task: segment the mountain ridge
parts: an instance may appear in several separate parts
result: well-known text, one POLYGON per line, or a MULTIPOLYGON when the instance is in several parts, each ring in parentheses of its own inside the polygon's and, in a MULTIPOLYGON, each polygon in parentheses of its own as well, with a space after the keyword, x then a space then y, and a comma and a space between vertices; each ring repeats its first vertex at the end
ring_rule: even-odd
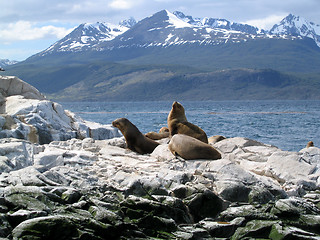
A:
POLYGON ((133 18, 118 25, 100 23, 94 27, 90 24, 81 24, 72 32, 62 39, 40 53, 36 54, 37 57, 56 52, 66 52, 85 51, 89 50, 96 51, 101 51, 131 46, 140 47, 148 47, 153 46, 164 47, 172 45, 178 45, 190 43, 207 44, 215 45, 225 43, 229 41, 236 42, 248 41, 249 39, 272 38, 286 39, 290 40, 305 37, 312 38, 320 47, 320 26, 313 23, 309 23, 305 20, 300 21, 302 18, 290 14, 279 23, 275 25, 268 31, 246 24, 231 22, 225 19, 214 18, 210 17, 200 18, 194 18, 178 11, 172 13, 167 10, 162 10, 149 17, 143 19, 137 23, 133 18), (131 29, 135 32, 144 22, 148 22, 152 27, 144 29, 144 39, 135 37, 140 41, 133 42, 134 35, 127 36, 127 31, 131 29), (161 29, 166 32, 157 35, 152 39, 152 32, 156 32, 161 29), (146 32, 149 32, 149 37, 145 38, 146 32))
MULTIPOLYGON (((256 99, 277 98, 272 92, 278 94, 281 99, 285 96, 289 99, 306 98, 317 98, 317 84, 320 66, 320 49, 313 38, 308 37, 297 34, 285 34, 285 28, 279 28, 273 34, 246 24, 237 24, 224 19, 204 18, 195 18, 185 15, 181 12, 171 12, 163 10, 137 22, 131 19, 113 27, 103 23, 87 24, 82 24, 67 36, 57 42, 49 48, 29 58, 25 61, 8 68, 7 73, 12 73, 53 97, 61 99, 71 98, 86 100, 144 100, 154 99, 153 93, 157 92, 157 96, 168 98, 177 96, 204 99, 212 99, 209 93, 217 89, 222 89, 219 99, 242 98, 256 99), (288 86, 261 85, 258 80, 263 78, 273 84, 275 78, 280 82, 285 81, 290 82, 288 86), (238 88, 228 89, 223 85, 227 83, 234 84, 230 79, 240 76, 238 88), (196 74, 206 76, 207 82, 201 81, 196 74), (203 91, 203 96, 196 90, 197 82, 203 91), (178 93, 176 86, 179 86, 186 91, 178 93), (271 69, 279 74, 271 74, 265 69, 271 69), (221 70, 228 71, 228 74, 219 74, 221 70), (246 79, 251 80, 252 86, 248 83, 246 79), (192 92, 187 86, 193 86, 192 92), (254 71, 261 71, 257 75, 254 71), (297 94, 297 89, 302 92, 297 94), (245 71, 240 69, 250 69, 245 71), (209 89, 205 87, 206 83, 209 89)), ((290 24, 290 21, 284 21, 279 24, 290 24)))

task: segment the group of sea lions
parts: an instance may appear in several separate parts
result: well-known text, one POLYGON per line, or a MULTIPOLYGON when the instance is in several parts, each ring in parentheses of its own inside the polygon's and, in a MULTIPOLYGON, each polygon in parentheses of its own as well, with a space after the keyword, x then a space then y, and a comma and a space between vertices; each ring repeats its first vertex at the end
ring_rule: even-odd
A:
MULTIPOLYGON (((139 130, 139 129, 126 118, 120 118, 112 122, 113 126, 119 129, 125 138, 128 149, 141 154, 151 153, 160 144, 155 141, 164 138, 170 138, 169 149, 175 156, 179 156, 186 160, 197 159, 210 159, 215 160, 221 158, 221 155, 215 148, 208 144, 208 139, 206 133, 199 127, 187 121, 184 108, 180 103, 175 101, 168 116, 167 123, 168 127, 161 128, 159 132, 150 132, 144 135, 139 130)), ((215 142, 225 139, 221 136, 215 136, 209 139, 215 142)))

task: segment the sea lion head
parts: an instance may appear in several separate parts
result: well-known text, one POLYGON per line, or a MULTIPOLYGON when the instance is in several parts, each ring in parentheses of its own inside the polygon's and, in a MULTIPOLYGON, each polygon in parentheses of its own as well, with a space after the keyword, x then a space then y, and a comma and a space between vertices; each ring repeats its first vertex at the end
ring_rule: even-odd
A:
POLYGON ((134 126, 128 119, 124 118, 120 118, 115 120, 112 122, 112 125, 120 130, 123 134, 127 131, 128 127, 133 126, 134 126))
POLYGON ((306 147, 308 148, 309 147, 313 147, 314 145, 313 141, 310 141, 308 142, 306 147))
POLYGON ((169 131, 168 127, 162 127, 159 131, 159 133, 169 132, 169 131))
POLYGON ((185 112, 184 108, 179 102, 175 101, 174 103, 173 101, 172 108, 169 114, 168 119, 176 119, 180 121, 187 121, 185 114, 185 112))

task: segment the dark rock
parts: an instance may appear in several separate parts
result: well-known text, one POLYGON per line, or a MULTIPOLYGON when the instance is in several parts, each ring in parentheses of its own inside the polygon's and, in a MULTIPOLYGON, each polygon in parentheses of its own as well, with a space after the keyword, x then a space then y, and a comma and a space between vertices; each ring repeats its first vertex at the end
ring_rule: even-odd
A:
POLYGON ((6 215, 4 214, 0 214, 0 237, 7 237, 10 233, 12 229, 12 228, 8 220, 6 215))
POLYGON ((249 194, 251 190, 251 189, 247 187, 247 186, 240 182, 235 182, 230 181, 223 183, 224 187, 222 189, 219 193, 220 197, 224 199, 231 202, 248 202, 249 198, 249 194))
POLYGON ((219 222, 207 220, 206 219, 199 222, 200 225, 209 232, 212 237, 225 238, 230 238, 234 233, 238 227, 242 226, 245 222, 245 218, 240 218, 242 217, 234 219, 230 222, 219 222))
POLYGON ((283 226, 280 224, 274 224, 269 235, 269 238, 274 240, 281 239, 298 239, 302 240, 319 239, 319 235, 294 227, 288 226, 283 226))
POLYGON ((31 194, 27 194, 22 192, 23 193, 15 193, 5 197, 7 204, 8 207, 15 210, 22 209, 33 211, 41 211, 50 212, 54 205, 45 195, 33 196, 31 194))
POLYGON ((138 226, 145 229, 145 233, 148 233, 148 235, 155 235, 155 233, 159 231, 170 232, 174 231, 177 229, 177 225, 176 225, 174 220, 172 219, 164 218, 156 216, 155 216, 148 215, 138 220, 137 224, 138 226), (154 232, 151 234, 149 233, 154 232))
POLYGON ((181 200, 179 199, 168 197, 163 196, 166 200, 160 200, 154 199, 157 201, 136 197, 131 196, 124 200, 120 205, 124 213, 131 211, 131 215, 134 209, 135 210, 134 214, 138 214, 151 213, 156 216, 167 218, 172 218, 177 224, 184 223, 191 223, 191 219, 188 210, 181 200), (171 201, 168 200, 169 198, 174 199, 171 201))
POLYGON ((104 223, 114 224, 123 219, 117 214, 113 212, 102 207, 92 206, 89 209, 89 211, 94 217, 97 220, 104 223))
POLYGON ((260 187, 254 187, 256 188, 252 188, 249 194, 249 203, 255 203, 264 204, 275 200, 275 198, 271 192, 268 189, 260 187))
POLYGON ((68 189, 68 190, 62 193, 61 197, 65 202, 70 203, 74 203, 78 201, 81 197, 82 196, 80 192, 74 189, 68 189))
POLYGON ((158 184, 149 184, 146 182, 142 182, 139 180, 137 181, 136 181, 125 191, 125 195, 133 195, 143 197, 149 197, 153 195, 165 195, 165 196, 169 195, 169 192, 163 187, 162 187, 160 183, 158 184))
POLYGON ((180 185, 178 186, 173 189, 172 190, 172 194, 173 196, 178 198, 183 199, 190 196, 191 195, 197 190, 195 189, 185 185, 180 185))
POLYGON ((297 226, 306 230, 309 230, 314 232, 318 234, 320 234, 320 215, 301 215, 299 219, 299 224, 292 224, 296 226, 297 226))
POLYGON ((12 234, 14 239, 62 239, 60 240, 69 239, 91 239, 95 240, 110 239, 116 239, 118 234, 115 228, 109 225, 100 223, 96 221, 90 219, 84 218, 77 218, 70 216, 58 215, 53 216, 41 217, 28 220, 23 222, 13 229, 12 234))
POLYGON ((248 222, 245 227, 242 227, 238 228, 234 234, 231 239, 233 240, 249 238, 262 238, 266 239, 268 238, 270 233, 273 226, 277 221, 256 220, 252 221, 248 222))
POLYGON ((230 207, 221 213, 219 217, 222 221, 230 221, 236 218, 240 217, 244 217, 247 221, 256 219, 265 220, 272 220, 279 219, 274 215, 270 213, 270 205, 266 205, 262 207, 256 207, 252 205, 242 205, 244 206, 240 206, 230 207))
POLYGON ((19 210, 15 212, 10 214, 9 212, 8 217, 8 219, 11 225, 11 226, 15 227, 16 226, 22 222, 26 220, 38 217, 47 216, 48 214, 47 212, 43 211, 33 211, 23 210, 19 210))
POLYGON ((225 210, 225 204, 223 200, 211 191, 207 190, 206 190, 202 193, 194 194, 194 195, 190 197, 185 200, 192 216, 193 216, 195 222, 198 222, 203 219, 209 217, 209 218, 213 218, 217 217, 219 213, 225 210))
POLYGON ((317 206, 312 203, 307 201, 300 198, 291 198, 287 199, 281 199, 276 202, 271 212, 276 215, 280 217, 297 218, 302 214, 311 214, 318 215, 320 214, 320 210, 317 206))
POLYGON ((212 238, 208 231, 205 230, 205 229, 194 226, 190 225, 192 226, 182 226, 180 227, 180 231, 173 233, 177 238, 178 239, 196 240, 199 239, 212 239, 212 238))

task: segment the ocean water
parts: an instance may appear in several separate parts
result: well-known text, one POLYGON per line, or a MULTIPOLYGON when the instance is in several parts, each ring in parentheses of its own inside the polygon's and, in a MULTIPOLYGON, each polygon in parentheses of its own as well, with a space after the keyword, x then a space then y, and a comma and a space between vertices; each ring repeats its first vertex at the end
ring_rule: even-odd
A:
MULTIPOLYGON (((306 146, 308 141, 313 141, 316 146, 320 146, 320 101, 295 101, 290 101, 180 101, 185 109, 187 120, 201 127, 207 133, 208 137, 215 135, 222 135, 228 137, 245 137, 276 146, 283 150, 292 151, 298 151, 306 146)), ((64 108, 76 113, 86 120, 107 124, 118 118, 125 117, 138 127, 141 132, 157 131, 162 127, 167 125, 167 117, 171 108, 172 102, 160 101, 162 102, 61 102, 64 108)))

